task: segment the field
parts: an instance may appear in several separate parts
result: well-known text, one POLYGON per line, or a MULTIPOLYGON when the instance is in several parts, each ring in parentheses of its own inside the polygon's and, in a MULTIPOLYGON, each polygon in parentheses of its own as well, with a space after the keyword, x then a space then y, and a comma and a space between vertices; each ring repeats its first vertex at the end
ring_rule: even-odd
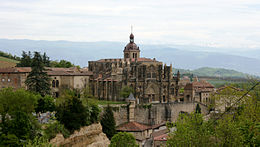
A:
POLYGON ((0 56, 0 68, 4 68, 17 66, 16 65, 16 63, 20 62, 15 60, 14 60, 3 57, 0 56))

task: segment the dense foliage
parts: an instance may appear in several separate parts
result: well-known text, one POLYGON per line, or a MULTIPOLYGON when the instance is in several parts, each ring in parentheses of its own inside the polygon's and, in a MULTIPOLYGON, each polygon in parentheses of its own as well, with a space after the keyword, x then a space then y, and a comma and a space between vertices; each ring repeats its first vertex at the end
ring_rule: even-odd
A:
POLYGON ((60 60, 59 62, 57 61, 51 61, 50 66, 53 67, 59 67, 62 68, 60 67, 64 68, 68 68, 76 66, 74 65, 70 62, 65 60, 60 60))
POLYGON ((57 114, 56 112, 57 120, 59 121, 71 132, 73 132, 75 130, 77 130, 82 126, 86 125, 87 119, 87 113, 86 106, 85 108, 80 100, 80 99, 74 97, 74 98, 66 100, 63 104, 58 106, 57 109, 57 114))
POLYGON ((169 138, 167 142, 167 146, 260 146, 260 106, 260 86, 258 86, 247 95, 240 101, 238 101, 238 97, 242 94, 240 94, 239 90, 237 95, 236 91, 229 91, 230 89, 223 90, 223 93, 219 93, 221 97, 221 102, 231 102, 234 107, 227 107, 225 114, 219 113, 212 115, 208 121, 204 120, 200 113, 194 113, 187 115, 181 115, 176 123, 172 123, 169 127, 175 127, 175 131, 169 134, 169 138), (228 100, 223 101, 223 98, 225 98, 228 100))
POLYGON ((111 140, 111 142, 109 146, 110 147, 138 147, 138 143, 137 145, 135 138, 132 134, 125 132, 119 132, 119 133, 113 136, 111 140))
POLYGON ((40 113, 39 112, 43 113, 48 111, 51 112, 55 111, 55 105, 54 98, 48 95, 44 97, 42 97, 39 99, 38 100, 37 107, 35 109, 36 113, 40 113))
POLYGON ((20 146, 27 142, 26 141, 26 140, 33 139, 36 134, 37 134, 39 127, 36 122, 35 117, 32 116, 32 112, 34 112, 34 106, 36 105, 38 96, 31 93, 27 91, 20 89, 15 91, 11 88, 7 88, 5 89, 0 90, 0 113, 1 117, 0 130, 0 146, 20 146))
POLYGON ((29 90, 33 92, 38 93, 43 96, 50 94, 50 86, 49 77, 45 71, 43 59, 39 52, 35 52, 34 54, 34 58, 32 60, 31 66, 32 70, 27 77, 25 84, 27 85, 28 89, 29 90))
POLYGON ((0 51, 0 56, 4 57, 15 60, 19 61, 20 59, 20 57, 18 57, 9 53, 10 54, 0 51))
POLYGON ((101 123, 103 132, 106 134, 109 139, 111 139, 116 133, 116 125, 112 109, 113 108, 108 105, 108 106, 105 108, 104 113, 101 119, 101 123))
MULTIPOLYGON (((21 62, 17 63, 17 67, 31 67, 33 66, 34 58, 33 58, 31 53, 30 50, 27 54, 24 50, 22 53, 22 58, 21 56, 20 61, 21 62)), ((45 52, 42 56, 39 52, 37 52, 41 58, 41 63, 42 61, 43 66, 48 67, 50 66, 50 60, 48 56, 47 56, 45 52)))
POLYGON ((64 126, 63 124, 60 124, 60 122, 56 121, 54 123, 48 124, 45 130, 44 131, 44 136, 45 138, 50 140, 50 139, 54 138, 58 133, 64 134, 62 135, 66 138, 69 137, 70 133, 64 126))
POLYGON ((120 92, 120 96, 124 98, 128 98, 130 94, 130 93, 134 93, 134 92, 133 88, 129 87, 130 86, 125 86, 125 88, 124 86, 120 92))
POLYGON ((81 98, 78 98, 77 92, 74 90, 65 90, 62 94, 57 100, 57 114, 56 112, 57 120, 61 122, 60 123, 64 125, 66 129, 67 129, 71 132, 78 129, 83 126, 90 125, 90 124, 98 122, 98 121, 100 110, 97 104, 93 103, 87 103, 83 102, 81 98))

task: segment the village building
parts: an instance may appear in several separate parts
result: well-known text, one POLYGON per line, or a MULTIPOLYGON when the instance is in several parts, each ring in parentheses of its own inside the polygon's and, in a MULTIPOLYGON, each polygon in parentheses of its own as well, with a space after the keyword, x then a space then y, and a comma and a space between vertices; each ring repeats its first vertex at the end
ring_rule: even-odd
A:
MULTIPOLYGON (((92 77, 92 72, 88 71, 82 71, 76 68, 54 68, 46 67, 45 73, 46 71, 50 78, 51 90, 51 92, 54 97, 58 97, 59 96, 62 89, 67 89, 65 88, 72 89, 81 89, 87 87, 88 84, 89 86, 89 81, 92 77)), ((31 67, 12 67, 8 68, 1 68, 0 71, 0 80, 1 78, 0 84, 0 88, 3 88, 12 87, 15 89, 23 88, 27 89, 25 82, 27 77, 31 71, 31 67)))
POLYGON ((137 103, 150 103, 152 102, 165 103, 177 100, 178 96, 179 87, 178 85, 180 76, 179 72, 174 78, 172 71, 172 65, 169 66, 163 65, 163 63, 154 59, 145 58, 141 57, 141 52, 139 47, 135 44, 134 40, 134 36, 131 32, 130 37, 130 41, 125 47, 123 51, 124 55, 124 58, 110 59, 102 59, 95 61, 89 61, 89 71, 93 72, 93 79, 91 79, 91 84, 92 94, 96 97, 100 99, 111 100, 122 100, 120 94, 121 89, 126 86, 131 87, 134 91, 134 95, 137 99, 137 103))
MULTIPOLYGON (((244 94, 244 90, 231 86, 223 86, 219 88, 218 88, 214 94, 213 93, 212 98, 214 98, 215 110, 219 112, 223 112, 225 111, 232 106, 233 106, 233 109, 236 109, 237 107, 238 106, 234 105, 240 97, 244 94)), ((249 96, 251 95, 247 95, 245 96, 249 96)), ((244 101, 239 101, 242 102, 244 101)))
POLYGON ((210 98, 211 94, 215 93, 214 92, 215 87, 213 85, 206 81, 198 81, 198 79, 194 81, 186 84, 186 86, 184 88, 184 95, 183 99, 180 100, 186 102, 192 101, 196 101, 207 105, 208 104, 212 102, 212 100, 210 98))

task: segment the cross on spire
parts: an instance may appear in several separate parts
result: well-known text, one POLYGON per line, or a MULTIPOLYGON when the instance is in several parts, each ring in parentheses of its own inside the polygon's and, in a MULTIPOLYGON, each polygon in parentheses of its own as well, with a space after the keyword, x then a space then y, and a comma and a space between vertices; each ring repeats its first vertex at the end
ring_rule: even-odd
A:
POLYGON ((131 24, 131 35, 133 32, 133 26, 131 24))

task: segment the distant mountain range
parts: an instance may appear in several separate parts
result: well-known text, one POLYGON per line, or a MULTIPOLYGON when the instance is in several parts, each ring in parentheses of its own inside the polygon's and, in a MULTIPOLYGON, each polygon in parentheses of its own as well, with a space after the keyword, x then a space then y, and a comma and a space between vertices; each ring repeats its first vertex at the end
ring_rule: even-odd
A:
MULTIPOLYGON (((68 60, 72 62, 77 65, 83 67, 88 65, 88 61, 95 60, 102 58, 123 58, 123 49, 127 43, 115 42, 80 42, 58 41, 46 41, 24 40, 22 39, 18 40, 0 39, 0 50, 6 52, 14 54, 20 56, 23 50, 26 51, 35 51, 46 52, 48 56, 50 56, 52 60, 58 60, 63 59, 68 60)), ((242 55, 232 55, 224 53, 220 53, 200 51, 192 51, 178 47, 169 47, 165 45, 140 45, 137 43, 140 47, 142 57, 155 58, 160 61, 164 62, 168 64, 172 63, 174 68, 191 69, 191 70, 203 67, 223 68, 228 69, 236 70, 240 72, 256 75, 260 76, 260 58, 245 57, 241 54, 242 55)))

